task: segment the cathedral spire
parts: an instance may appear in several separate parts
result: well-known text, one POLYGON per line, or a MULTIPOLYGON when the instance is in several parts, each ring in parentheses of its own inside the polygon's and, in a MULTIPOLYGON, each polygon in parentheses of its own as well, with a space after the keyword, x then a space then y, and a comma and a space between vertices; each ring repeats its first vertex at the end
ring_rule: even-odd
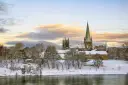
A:
POLYGON ((88 50, 92 50, 93 46, 92 48, 92 36, 91 38, 89 27, 88 22, 87 22, 86 35, 84 39, 85 49, 88 50))
POLYGON ((91 39, 89 27, 88 22, 87 23, 86 34, 85 38, 86 36, 86 41, 91 41, 91 39))

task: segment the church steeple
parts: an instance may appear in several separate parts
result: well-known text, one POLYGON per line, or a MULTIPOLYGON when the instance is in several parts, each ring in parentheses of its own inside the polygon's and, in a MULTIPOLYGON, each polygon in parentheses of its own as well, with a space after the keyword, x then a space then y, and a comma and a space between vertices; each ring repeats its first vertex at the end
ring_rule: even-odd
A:
POLYGON ((86 34, 85 38, 86 36, 86 41, 91 41, 91 39, 89 27, 88 22, 87 23, 86 34))
POLYGON ((92 36, 91 38, 89 27, 88 22, 87 22, 86 35, 84 39, 85 49, 88 50, 92 50, 92 36))

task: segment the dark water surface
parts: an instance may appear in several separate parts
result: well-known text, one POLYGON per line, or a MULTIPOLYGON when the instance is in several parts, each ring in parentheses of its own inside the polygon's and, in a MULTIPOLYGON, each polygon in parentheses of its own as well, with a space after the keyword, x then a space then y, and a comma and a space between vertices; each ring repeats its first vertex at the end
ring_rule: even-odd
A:
POLYGON ((19 76, 15 77, 17 76, 13 77, 15 76, 11 77, 0 77, 0 85, 128 85, 128 75, 86 75, 82 76, 41 76, 43 77, 35 76, 31 76, 23 77, 19 76))

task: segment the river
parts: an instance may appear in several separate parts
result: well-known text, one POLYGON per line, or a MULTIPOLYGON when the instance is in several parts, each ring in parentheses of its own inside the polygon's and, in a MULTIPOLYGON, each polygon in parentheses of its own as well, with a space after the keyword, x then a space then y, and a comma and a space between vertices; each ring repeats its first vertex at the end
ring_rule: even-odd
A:
POLYGON ((128 75, 81 75, 77 76, 78 75, 74 76, 21 76, 23 77, 19 76, 12 76, 4 77, 0 77, 0 85, 128 85, 128 75))

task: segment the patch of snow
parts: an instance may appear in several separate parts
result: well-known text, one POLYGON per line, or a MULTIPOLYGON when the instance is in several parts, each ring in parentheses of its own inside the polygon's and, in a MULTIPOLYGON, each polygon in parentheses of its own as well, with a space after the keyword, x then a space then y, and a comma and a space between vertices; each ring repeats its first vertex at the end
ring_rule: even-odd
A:
POLYGON ((56 51, 60 54, 68 53, 67 52, 71 50, 68 49, 66 50, 58 50, 56 51))
POLYGON ((66 61, 64 60, 58 60, 58 62, 63 63, 66 61))
POLYGON ((66 50, 57 50, 58 53, 63 60, 65 55, 68 51, 71 51, 68 49, 66 50))
POLYGON ((94 60, 89 60, 89 61, 85 63, 88 65, 93 65, 94 64, 94 60))
POLYGON ((59 54, 62 59, 66 58, 65 57, 64 58, 65 54, 59 54))
MULTIPOLYGON (((66 69, 65 66, 64 62, 66 61, 63 60, 58 60, 58 62, 63 63, 63 65, 64 69, 60 69, 62 68, 62 65, 59 65, 59 69, 50 69, 46 68, 46 67, 41 70, 42 72, 41 76, 42 75, 79 75, 94 74, 128 74, 128 61, 118 60, 103 60, 103 66, 98 69, 92 66, 88 66, 90 63, 90 65, 93 64, 93 60, 91 60, 87 62, 86 61, 86 66, 82 66, 82 68, 81 69, 69 68, 71 69, 66 69)), ((14 75, 18 74, 16 75, 23 75, 21 71, 22 70, 19 70, 13 71, 8 68, 4 67, 0 67, 0 76, 5 76, 14 75)), ((24 75, 39 75, 40 72, 38 72, 36 67, 38 67, 38 65, 36 64, 30 63, 28 64, 18 63, 17 62, 16 67, 20 67, 21 69, 25 64, 28 68, 30 65, 33 69, 31 73, 27 73, 24 75)))

